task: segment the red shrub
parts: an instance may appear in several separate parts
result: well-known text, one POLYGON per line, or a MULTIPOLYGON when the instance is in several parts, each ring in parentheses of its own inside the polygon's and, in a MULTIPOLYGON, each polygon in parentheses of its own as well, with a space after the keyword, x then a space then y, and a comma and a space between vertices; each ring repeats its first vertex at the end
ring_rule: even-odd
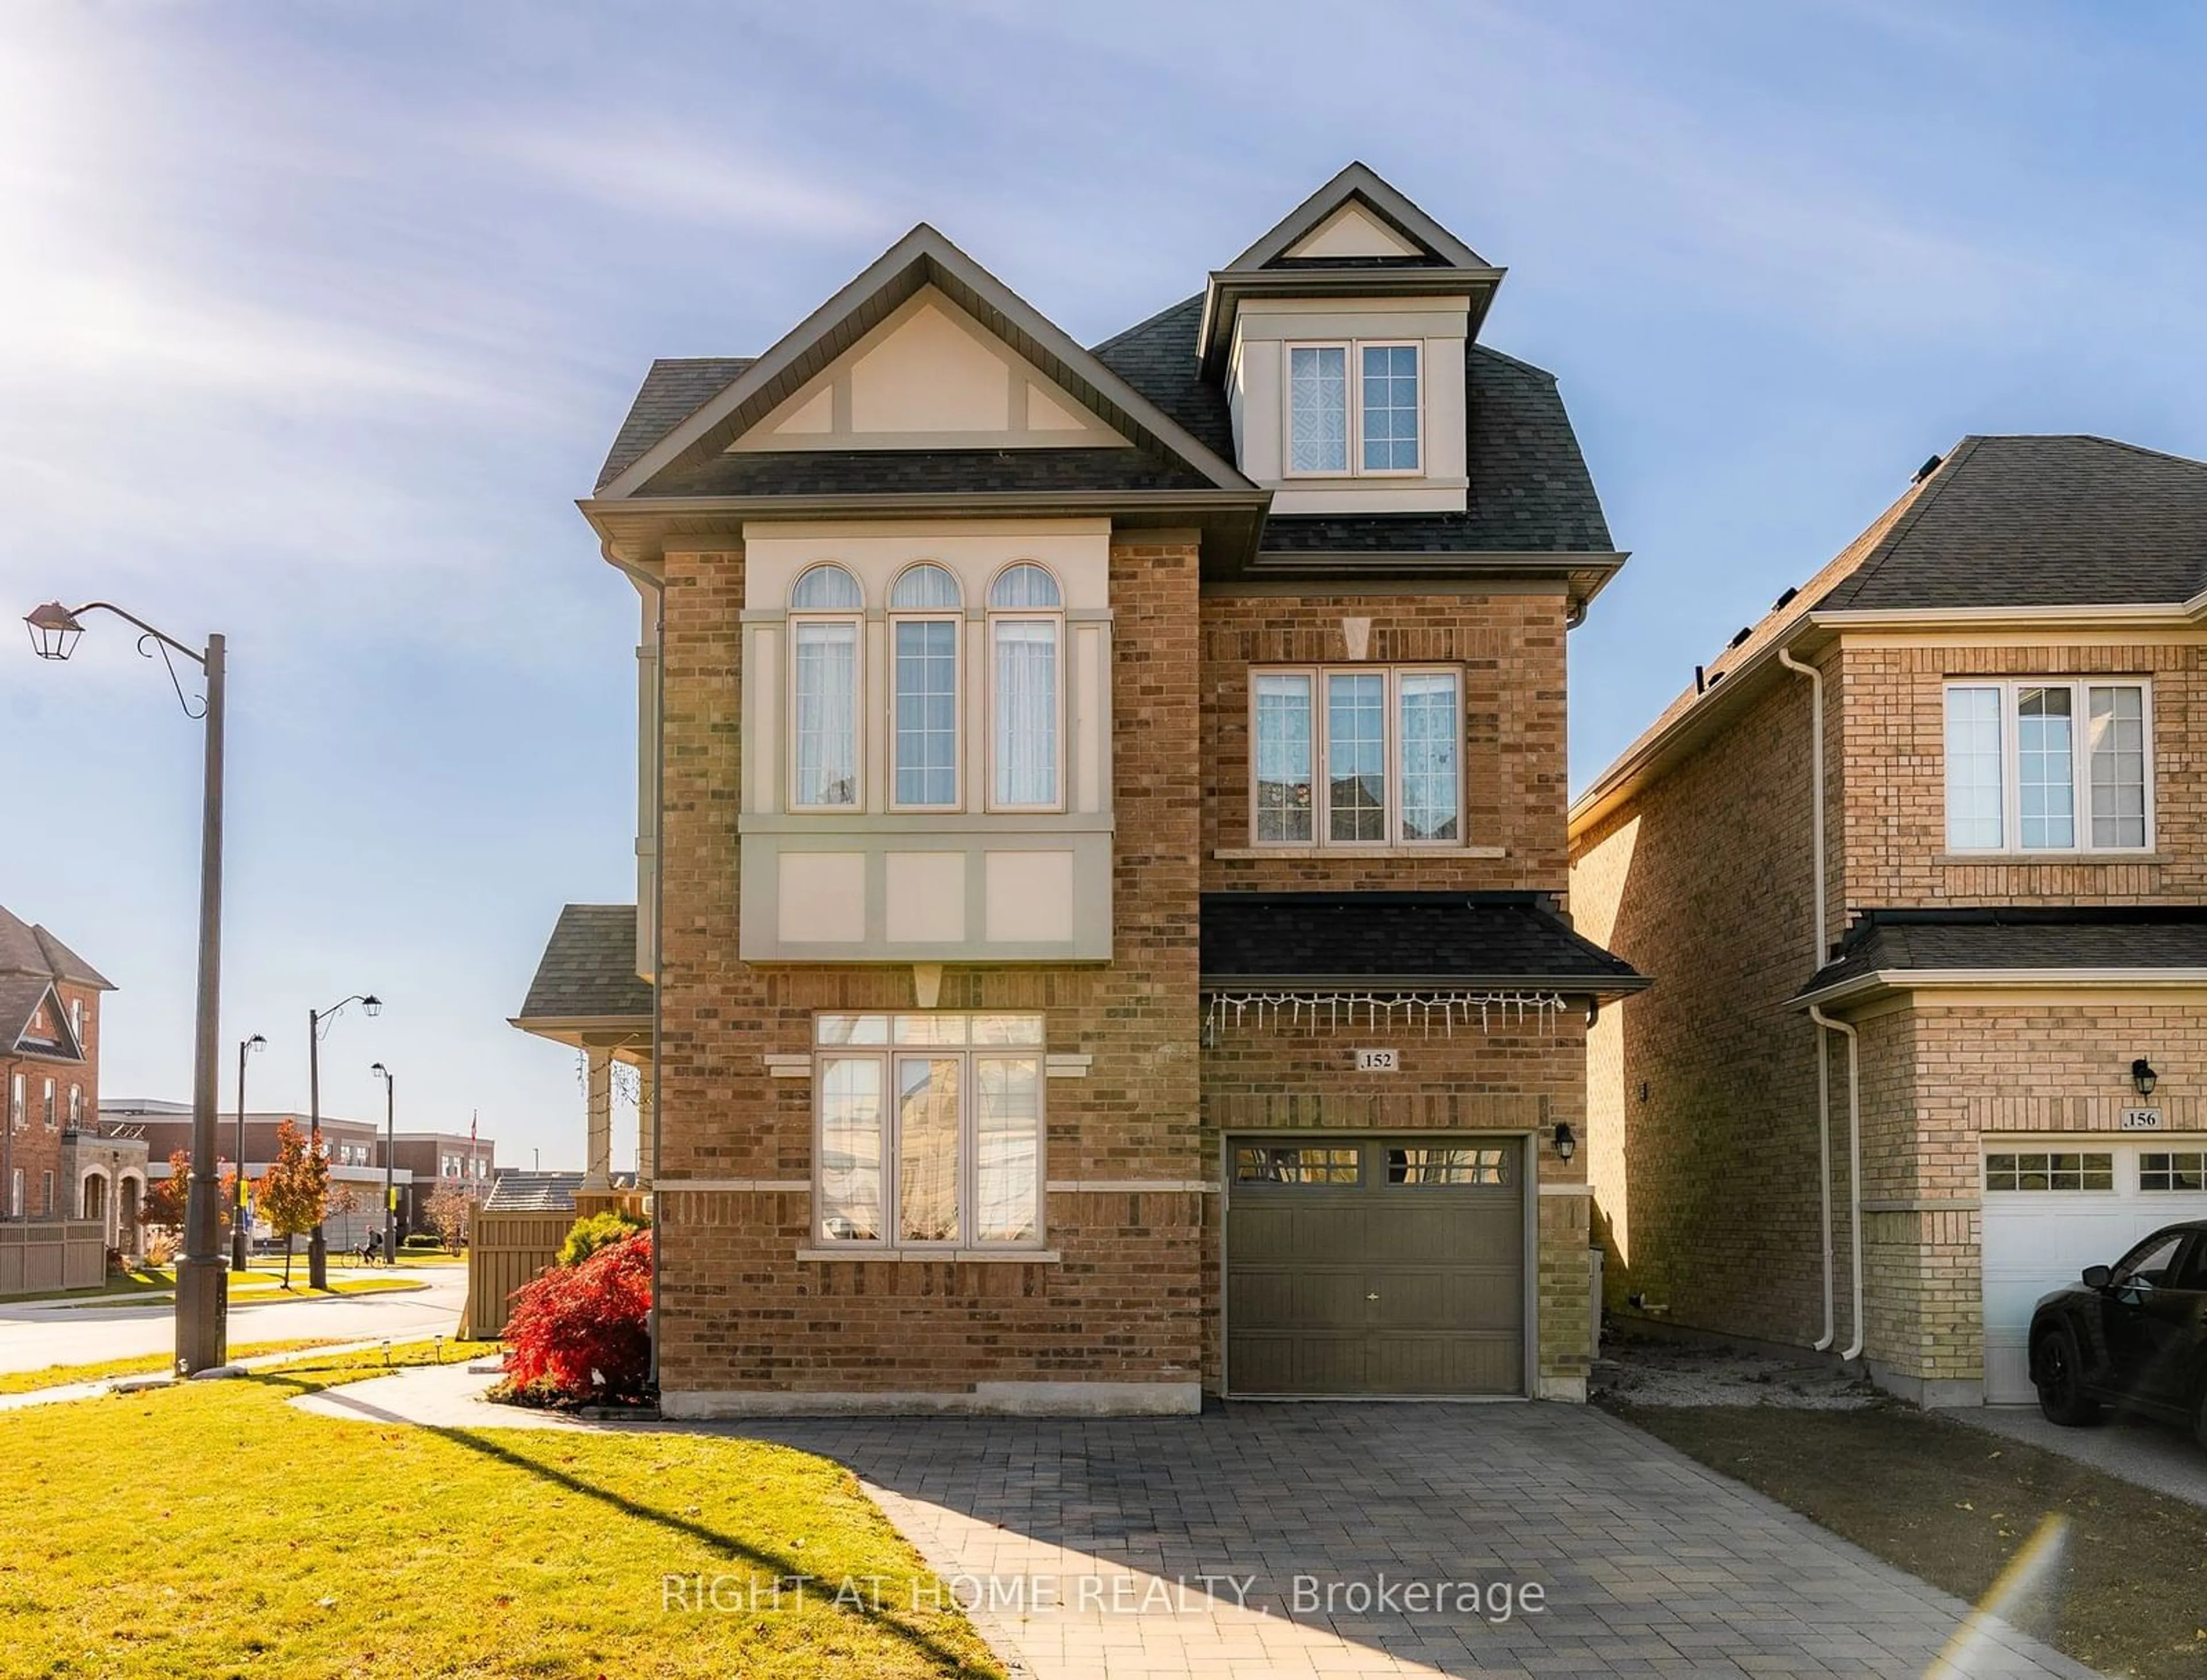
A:
POLYGON ((649 1376, 652 1235, 645 1230, 596 1251, 577 1266, 553 1268, 512 1294, 512 1310, 504 1335, 508 1380, 515 1390, 577 1402, 603 1399, 633 1400, 645 1394, 649 1376))

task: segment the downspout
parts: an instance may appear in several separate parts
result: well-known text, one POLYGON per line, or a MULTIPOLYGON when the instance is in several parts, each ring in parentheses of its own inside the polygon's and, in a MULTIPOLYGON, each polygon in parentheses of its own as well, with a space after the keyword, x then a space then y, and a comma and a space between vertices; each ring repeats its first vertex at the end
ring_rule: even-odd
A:
POLYGON ((661 1341, 661 1278, 663 1223, 658 1217, 655 1185, 664 1157, 661 1121, 663 1109, 662 1023, 666 788, 665 784, 666 610, 664 582, 617 556, 609 539, 601 542, 601 555, 649 595, 655 607, 655 682, 652 744, 654 756, 651 1055, 652 1069, 653 1245, 651 1252, 649 1382, 655 1395, 659 1387, 661 1341))
POLYGON ((1857 1030, 1851 1025, 1827 1017, 1818 1007, 1811 1005, 1809 1013, 1819 1026, 1842 1032, 1847 1041, 1850 1143, 1850 1215, 1852 1277, 1852 1344, 1839 1355, 1843 1361, 1852 1361, 1862 1354, 1865 1341, 1863 1318, 1863 1249, 1860 1182, 1860 1120, 1857 1030))
MULTIPOLYGON (((1822 967, 1826 955, 1827 906, 1826 859, 1826 790, 1824 764, 1823 681, 1820 669, 1797 659, 1782 644, 1775 649, 1779 664, 1809 680, 1811 703, 1812 846, 1814 916, 1811 975, 1822 967)), ((1816 1040, 1824 1329, 1812 1349, 1820 1352, 1829 1350, 1836 1338, 1829 1090, 1827 1020, 1820 1010, 1812 1007, 1809 1013, 1818 1027, 1816 1040)))

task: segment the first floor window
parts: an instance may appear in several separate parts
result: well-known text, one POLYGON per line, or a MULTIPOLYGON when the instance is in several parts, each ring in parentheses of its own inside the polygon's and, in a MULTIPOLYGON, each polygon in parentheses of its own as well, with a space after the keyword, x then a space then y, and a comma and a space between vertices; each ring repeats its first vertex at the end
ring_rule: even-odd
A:
POLYGON ((2207 1151, 2147 1152, 2140 1155, 2140 1190, 2146 1193, 2198 1192, 2207 1189, 2207 1151))
POLYGON ((25 1176, 24 1169, 16 1167, 12 1172, 9 1190, 9 1217, 21 1218, 24 1213, 24 1195, 25 1176))
POLYGON ((1032 1246, 1040 1241, 1043 1152, 1043 1018, 1035 1014, 930 1013, 894 1015, 822 1015, 816 1019, 817 1128, 816 1182, 817 1236, 821 1241, 919 1247, 1032 1246))
POLYGON ((1326 845, 1454 844, 1462 840, 1462 685, 1455 672, 1364 667, 1309 671, 1253 672, 1253 800, 1252 833, 1256 844, 1326 845))
POLYGON ((2023 1151, 1989 1153, 1985 1157, 1985 1187, 1989 1192, 2111 1192, 2114 1188, 2114 1156, 2107 1152, 2023 1151))
POLYGON ((43 1212, 51 1217, 56 1208, 54 1175, 50 1169, 42 1173, 43 1212))
POLYGON ((1947 842, 1950 851, 2143 850, 2149 843, 2150 753, 2147 685, 2140 682, 1968 682, 1947 685, 1945 719, 1947 842))

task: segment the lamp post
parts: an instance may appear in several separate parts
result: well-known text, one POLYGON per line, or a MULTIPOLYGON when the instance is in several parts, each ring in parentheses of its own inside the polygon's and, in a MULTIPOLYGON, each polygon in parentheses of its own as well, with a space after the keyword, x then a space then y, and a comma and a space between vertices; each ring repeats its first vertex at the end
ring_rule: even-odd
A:
POLYGON ((386 1183, 384 1199, 384 1243, 386 1264, 395 1264, 395 1192, 393 1176, 393 1153, 395 1147, 395 1081, 390 1071, 382 1062, 379 1061, 372 1065, 371 1072, 383 1082, 386 1096, 386 1131, 385 1153, 386 1183))
MULTIPOLYGON (((319 1044, 328 1024, 349 1005, 357 1001, 370 1019, 380 1015, 383 1003, 375 995, 355 995, 325 1010, 309 1010, 310 1085, 310 1151, 319 1155, 323 1149, 319 1102, 319 1044)), ((327 1250, 324 1222, 319 1216, 309 1239, 309 1288, 320 1291, 327 1288, 327 1250)))
POLYGON ((194 1067, 192 1148, 187 1202, 185 1254, 176 1268, 175 1361, 186 1376, 223 1364, 226 1350, 227 1279, 220 1254, 216 1153, 222 872, 225 639, 211 633, 203 649, 196 651, 111 603, 93 601, 71 611, 56 601, 25 616, 34 652, 44 660, 66 661, 84 633, 83 614, 104 610, 140 630, 139 650, 149 657, 160 654, 187 715, 204 721, 203 800, 194 1067), (205 679, 205 698, 195 712, 176 673, 174 654, 200 665, 205 679))
POLYGON ((244 1273, 248 1269, 249 1239, 249 1209, 247 1173, 246 1074, 249 1055, 266 1049, 266 1039, 257 1032, 240 1043, 238 1049, 236 1177, 235 1205, 232 1211, 232 1247, 230 1269, 233 1273, 244 1273))

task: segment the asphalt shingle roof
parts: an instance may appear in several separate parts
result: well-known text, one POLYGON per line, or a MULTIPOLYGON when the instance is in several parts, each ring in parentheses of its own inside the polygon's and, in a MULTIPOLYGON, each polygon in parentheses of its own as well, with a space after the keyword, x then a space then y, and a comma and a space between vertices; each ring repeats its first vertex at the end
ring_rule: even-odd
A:
POLYGON ((752 364, 753 357, 661 358, 653 362, 613 444, 594 487, 600 490, 752 364))
POLYGON ((1209 488, 1209 481, 1193 469, 1146 451, 1128 447, 1058 449, 764 451, 717 455, 689 469, 670 469, 652 480, 651 495, 829 495, 952 492, 1177 490, 1209 488))
POLYGON ((42 925, 27 923, 0 906, 0 974, 34 975, 51 981, 63 981, 112 991, 115 986, 42 925))
MULTIPOLYGON (((1612 553, 1615 545, 1552 374, 1482 345, 1474 344, 1467 352, 1468 506, 1462 513, 1397 514, 1374 517, 1272 516, 1265 526, 1259 549, 1267 553, 1612 553)), ((1202 379, 1194 352, 1204 299, 1199 293, 1094 348, 1098 357, 1194 435, 1229 460, 1234 455, 1231 424, 1223 390, 1202 379)))
POLYGON ((1886 971, 2029 970, 2207 968, 2207 906, 2027 906, 1930 910, 1872 909, 1851 924, 1839 958, 1821 969, 1804 989, 1805 995, 1886 971))
POLYGON ((649 1018, 652 1009, 652 989, 636 972, 637 911, 635 906, 571 904, 562 908, 517 1018, 523 1020, 649 1018))
POLYGON ((579 1172, 553 1172, 503 1170, 498 1175, 483 1205, 483 1211, 495 1213, 524 1211, 571 1211, 585 1175, 579 1172))
POLYGON ((1542 894, 1528 892, 1372 892, 1353 893, 1210 893, 1201 896, 1200 969, 1205 985, 1319 980, 1374 985, 1437 983, 1588 989, 1611 995, 1637 989, 1648 983, 1630 966, 1574 931, 1542 894))
POLYGON ((2207 591, 2207 463, 2090 435, 1971 436, 1956 447, 1911 508, 1857 566, 1817 603, 1818 609, 1859 610, 2174 603, 2207 591))

